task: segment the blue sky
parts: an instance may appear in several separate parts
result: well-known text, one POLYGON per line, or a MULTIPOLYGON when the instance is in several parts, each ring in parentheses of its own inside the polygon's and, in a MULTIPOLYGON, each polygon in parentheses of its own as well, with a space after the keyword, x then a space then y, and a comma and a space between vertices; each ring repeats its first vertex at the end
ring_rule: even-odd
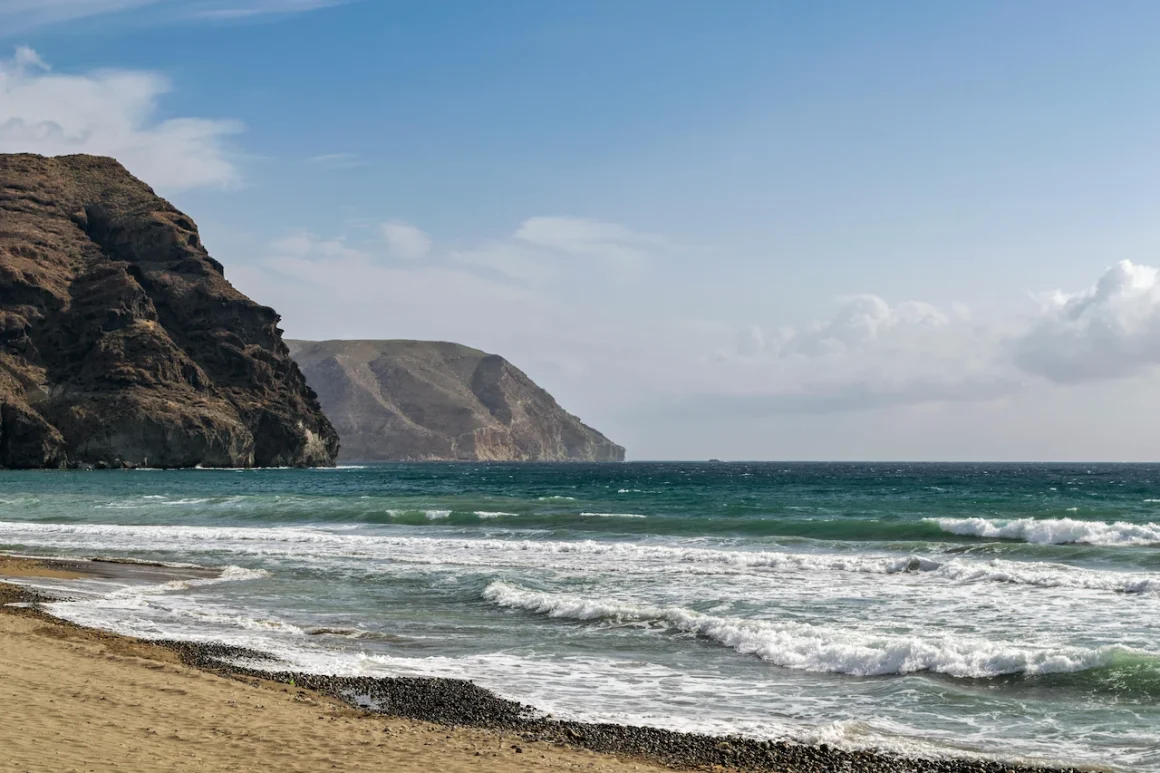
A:
POLYGON ((1160 199, 1160 6, 1144 2, 660 2, 199 0, 0 0, 0 151, 111 153, 197 219, 205 242, 240 289, 279 310, 292 337, 447 338, 502 353, 551 390, 564 405, 644 458, 1156 459, 1160 421, 1151 417, 1160 352, 1160 199))

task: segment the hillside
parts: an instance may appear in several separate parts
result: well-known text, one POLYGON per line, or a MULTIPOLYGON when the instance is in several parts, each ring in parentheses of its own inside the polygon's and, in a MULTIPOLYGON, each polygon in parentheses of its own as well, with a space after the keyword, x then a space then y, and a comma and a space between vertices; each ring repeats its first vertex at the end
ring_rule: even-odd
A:
POLYGON ((372 341, 287 341, 291 352, 320 398, 323 408, 341 436, 343 459, 377 460, 622 461, 625 450, 559 407, 554 398, 504 358, 454 343, 393 340, 372 341))
POLYGON ((0 467, 27 468, 74 465, 155 467, 332 465, 339 440, 281 339, 278 313, 241 295, 225 278, 223 268, 203 247, 195 223, 111 159, 88 156, 0 155, 0 467))

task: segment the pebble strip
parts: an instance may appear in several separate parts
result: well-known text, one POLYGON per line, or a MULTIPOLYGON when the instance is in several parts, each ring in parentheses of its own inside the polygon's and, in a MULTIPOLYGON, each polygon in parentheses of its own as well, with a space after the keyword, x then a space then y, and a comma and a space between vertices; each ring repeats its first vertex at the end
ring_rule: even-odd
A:
POLYGON ((493 729, 520 734, 527 741, 543 741, 584 748, 595 752, 643 758, 675 768, 698 769, 722 768, 783 773, 1080 773, 1079 769, 1029 767, 988 760, 965 758, 930 759, 905 757, 874 751, 848 751, 823 744, 813 745, 780 741, 762 741, 741 737, 720 737, 626 725, 564 721, 542 716, 532 707, 505 699, 468 681, 455 679, 399 677, 392 678, 344 677, 261 670, 237 664, 249 660, 267 661, 276 660, 266 653, 220 644, 177 641, 156 642, 177 652, 186 664, 236 678, 261 679, 312 690, 370 712, 446 725, 493 729))

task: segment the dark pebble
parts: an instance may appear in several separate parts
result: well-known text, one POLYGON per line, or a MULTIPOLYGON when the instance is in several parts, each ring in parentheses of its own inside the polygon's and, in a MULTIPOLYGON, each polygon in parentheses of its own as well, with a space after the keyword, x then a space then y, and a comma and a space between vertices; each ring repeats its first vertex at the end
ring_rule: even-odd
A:
MULTIPOLYGON (((1035 773, 1081 773, 1073 768, 1038 768, 970 758, 924 759, 866 750, 849 751, 823 744, 815 746, 783 741, 767 741, 731 736, 725 738, 646 727, 563 721, 541 715, 532 707, 502 698, 466 680, 404 677, 385 678, 345 677, 264 671, 234 664, 240 661, 273 661, 269 654, 227 645, 168 641, 159 643, 179 653, 186 664, 240 678, 260 678, 315 691, 380 714, 455 726, 485 728, 517 733, 525 740, 570 745, 601 753, 632 756, 679 768, 722 768, 789 773, 1035 773)), ((520 745, 512 745, 513 752, 522 753, 520 745)))

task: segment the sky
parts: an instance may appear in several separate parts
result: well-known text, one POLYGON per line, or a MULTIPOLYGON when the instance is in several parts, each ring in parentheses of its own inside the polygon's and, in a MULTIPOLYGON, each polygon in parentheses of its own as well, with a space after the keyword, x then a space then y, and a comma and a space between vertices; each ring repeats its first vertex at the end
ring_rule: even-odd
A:
POLYGON ((1138 1, 980 0, 970 3, 729 0, 587 0, 581 3, 499 0, 0 0, 0 152, 112 154, 199 223, 203 241, 238 289, 279 311, 288 338, 447 339, 504 355, 552 393, 563 406, 629 449, 631 459, 1160 460, 1160 11, 1160 3, 1138 1))

